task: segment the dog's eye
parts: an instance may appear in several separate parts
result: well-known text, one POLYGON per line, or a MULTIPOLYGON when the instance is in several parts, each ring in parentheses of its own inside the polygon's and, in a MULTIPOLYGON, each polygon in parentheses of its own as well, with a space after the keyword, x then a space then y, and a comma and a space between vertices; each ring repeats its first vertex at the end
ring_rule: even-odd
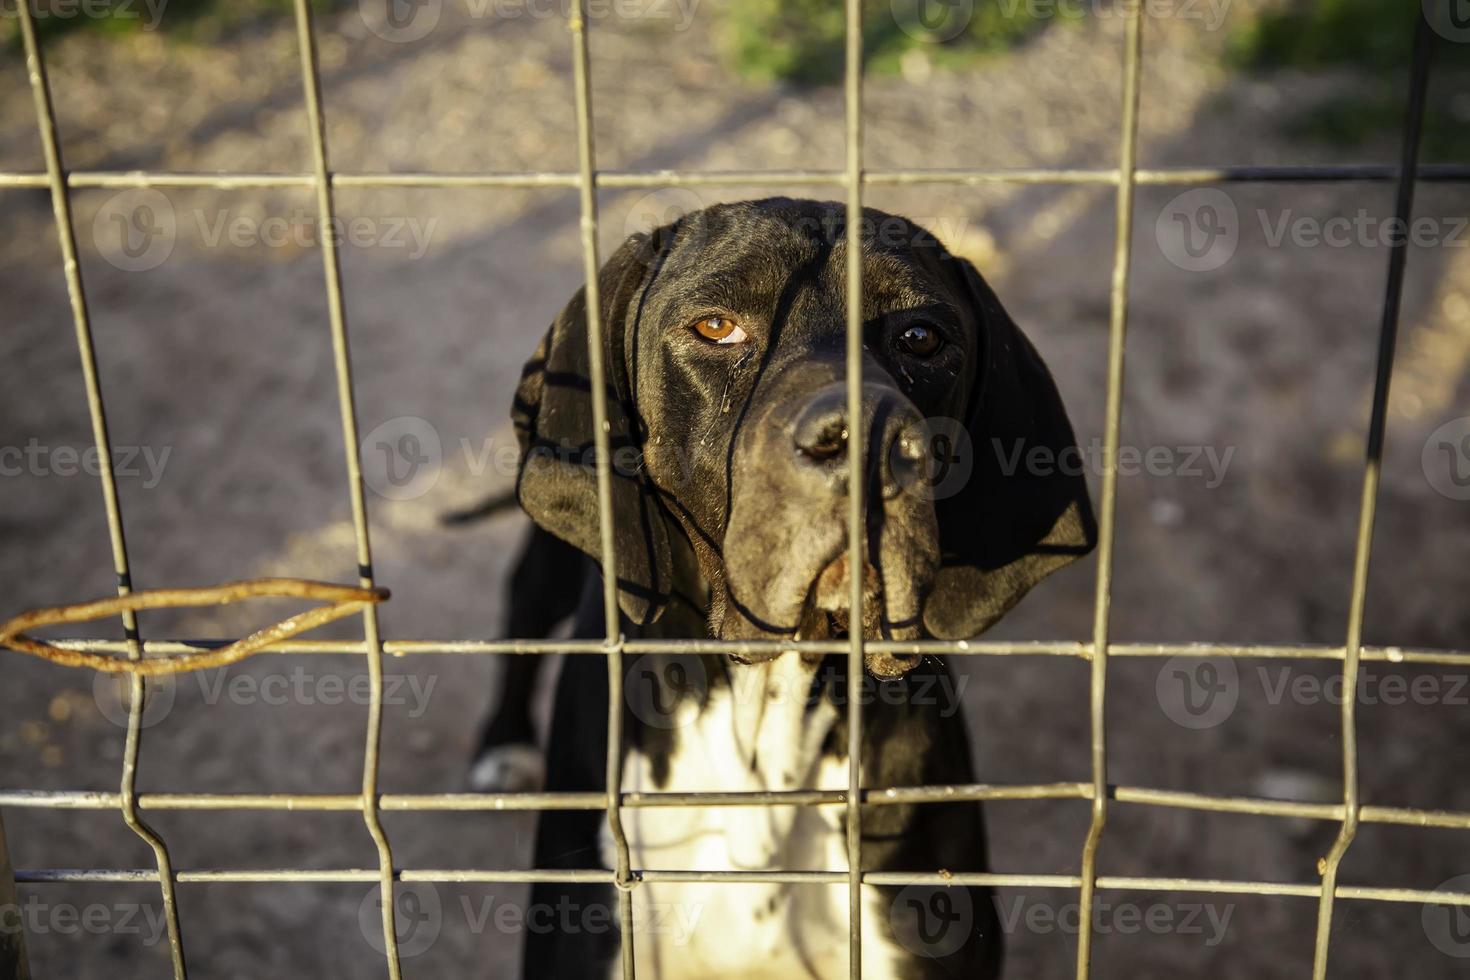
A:
POLYGON ((699 320, 692 324, 692 329, 704 339, 720 345, 730 345, 743 343, 749 338, 733 317, 721 315, 714 315, 699 320))
POLYGON ((933 356, 943 346, 943 341, 938 331, 929 325, 916 324, 907 328, 898 338, 898 346, 907 353, 915 357, 926 358, 933 356))

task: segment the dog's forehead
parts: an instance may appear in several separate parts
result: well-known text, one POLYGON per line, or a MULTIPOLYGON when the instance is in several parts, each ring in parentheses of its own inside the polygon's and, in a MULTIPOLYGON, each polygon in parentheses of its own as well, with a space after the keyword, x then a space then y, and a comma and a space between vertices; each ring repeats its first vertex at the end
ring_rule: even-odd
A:
MULTIPOLYGON (((734 307, 736 299, 772 296, 795 285, 810 298, 830 301, 841 307, 846 292, 847 252, 845 208, 835 203, 777 199, 716 206, 686 217, 677 226, 662 285, 676 292, 706 292, 734 307)), ((950 286, 938 269, 947 254, 937 239, 907 219, 870 209, 864 211, 862 246, 864 305, 869 316, 874 310, 916 307, 950 299, 950 286)))

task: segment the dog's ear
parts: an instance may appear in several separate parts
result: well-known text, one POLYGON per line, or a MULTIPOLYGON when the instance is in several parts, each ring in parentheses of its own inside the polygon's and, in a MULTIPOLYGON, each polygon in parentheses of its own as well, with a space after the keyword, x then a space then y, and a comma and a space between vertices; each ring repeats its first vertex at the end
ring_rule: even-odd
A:
MULTIPOLYGON (((521 452, 517 488, 518 502, 537 524, 601 562, 589 347, 584 286, 557 317, 521 375, 512 412, 521 452)), ((635 408, 630 363, 644 286, 656 268, 656 243, 646 235, 634 235, 606 262, 599 275, 606 408, 612 461, 612 525, 617 561, 616 577, 622 613, 641 626, 660 616, 672 587, 672 563, 667 526, 661 504, 643 466, 644 430, 635 408)))
POLYGON ((960 490, 935 502, 941 538, 942 566, 924 610, 924 624, 930 635, 947 639, 971 638, 988 628, 1046 576, 1089 552, 1095 544, 1096 526, 1078 449, 1066 411, 1046 365, 971 263, 956 257, 946 262, 963 286, 980 331, 979 359, 971 381, 964 426, 969 437, 974 468, 960 490))

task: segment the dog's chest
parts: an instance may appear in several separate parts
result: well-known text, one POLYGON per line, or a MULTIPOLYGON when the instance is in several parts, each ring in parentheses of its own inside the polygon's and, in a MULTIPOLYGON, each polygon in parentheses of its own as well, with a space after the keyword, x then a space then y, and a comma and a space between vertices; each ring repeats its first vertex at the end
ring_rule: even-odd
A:
MULTIPOLYGON (((724 882, 646 882, 634 889, 634 945, 639 977, 838 977, 847 975, 847 884, 773 884, 724 882)), ((730 686, 715 689, 702 707, 691 698, 674 712, 674 746, 667 760, 667 779, 655 781, 653 761, 635 750, 625 758, 623 789, 628 792, 752 792, 805 789, 844 790, 848 780, 846 759, 825 750, 839 711, 828 699, 808 703, 814 667, 790 652, 764 664, 734 669, 730 686)), ((846 871, 844 806, 629 808, 622 813, 634 868, 688 871, 846 871)), ((891 957, 876 935, 864 957, 868 975, 885 977, 891 957)), ((611 841, 604 832, 603 857, 614 867, 611 841)), ((884 913, 875 907, 864 907, 865 920, 884 913)))

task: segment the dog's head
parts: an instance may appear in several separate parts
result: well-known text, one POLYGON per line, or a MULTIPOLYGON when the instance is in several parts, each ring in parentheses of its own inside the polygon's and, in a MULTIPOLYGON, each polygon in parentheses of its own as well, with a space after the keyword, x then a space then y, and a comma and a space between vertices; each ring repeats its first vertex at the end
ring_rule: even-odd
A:
MULTIPOLYGON (((599 284, 613 469, 613 519, 622 609, 634 622, 657 618, 674 587, 672 549, 687 537, 709 588, 710 627, 720 638, 823 638, 848 631, 849 575, 863 576, 865 636, 968 638, 986 629, 1046 575, 1091 549, 1095 525, 1080 468, 1027 465, 1075 449, 1070 423, 1047 368, 973 267, 908 220, 868 209, 863 230, 863 358, 861 419, 849 418, 845 383, 846 210, 839 204, 776 199, 711 207, 625 243, 603 267, 599 284), (863 439, 866 469, 864 566, 852 570, 847 555, 849 440, 863 439)), ((536 522, 597 558, 600 554, 585 295, 580 291, 554 323, 523 375, 513 411, 522 448, 518 500, 536 522)), ((911 658, 870 657, 869 669, 891 675, 912 665, 911 658)))

